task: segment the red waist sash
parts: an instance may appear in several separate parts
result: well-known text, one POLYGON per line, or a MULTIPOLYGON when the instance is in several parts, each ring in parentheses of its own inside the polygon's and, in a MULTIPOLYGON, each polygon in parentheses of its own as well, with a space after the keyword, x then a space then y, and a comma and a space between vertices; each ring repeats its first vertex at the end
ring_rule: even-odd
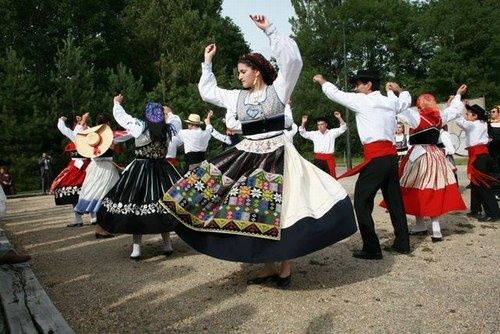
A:
POLYGON ((336 168, 335 159, 333 153, 315 153, 314 155, 314 159, 317 160, 321 160, 326 162, 328 166, 329 172, 330 175, 336 179, 336 175, 335 166, 336 168))
POLYGON ((390 141, 376 141, 363 145, 364 157, 364 161, 360 164, 354 167, 338 177, 342 178, 354 175, 362 171, 366 166, 372 159, 387 156, 397 156, 397 151, 395 145, 390 141))
POLYGON ((469 158, 467 168, 467 175, 470 180, 474 185, 479 186, 484 186, 488 188, 491 188, 491 183, 496 182, 496 178, 481 171, 477 169, 474 165, 474 163, 479 155, 485 154, 489 154, 488 148, 486 144, 481 144, 473 146, 467 148, 469 158))

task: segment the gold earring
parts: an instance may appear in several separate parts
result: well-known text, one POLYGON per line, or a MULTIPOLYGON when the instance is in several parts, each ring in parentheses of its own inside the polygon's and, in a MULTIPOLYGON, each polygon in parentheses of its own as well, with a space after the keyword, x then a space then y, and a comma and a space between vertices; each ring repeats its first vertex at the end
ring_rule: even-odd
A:
POLYGON ((257 82, 257 77, 256 75, 253 81, 253 86, 255 86, 257 82))

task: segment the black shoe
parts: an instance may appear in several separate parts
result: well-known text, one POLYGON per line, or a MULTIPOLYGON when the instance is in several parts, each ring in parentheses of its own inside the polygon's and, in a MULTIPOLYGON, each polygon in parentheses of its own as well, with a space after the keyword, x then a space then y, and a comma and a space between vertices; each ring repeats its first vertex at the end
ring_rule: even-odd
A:
POLYGON ((383 256, 381 252, 372 253, 364 251, 365 250, 360 250, 352 252, 354 253, 351 255, 356 258, 362 259, 375 260, 379 260, 383 258, 383 256))
POLYGON ((130 259, 137 261, 139 261, 141 258, 140 254, 139 256, 130 256, 130 259))
POLYGON ((291 274, 286 277, 284 277, 276 276, 275 281, 278 287, 282 289, 285 289, 289 287, 291 283, 291 274))
POLYGON ((485 216, 483 217, 478 219, 479 222, 496 222, 500 221, 500 217, 494 218, 495 217, 485 216))
POLYGON ((167 250, 169 251, 164 251, 163 254, 167 257, 171 256, 173 254, 173 250, 167 250))
POLYGON ((93 221, 95 222, 91 222, 90 225, 97 225, 97 221, 93 221))
POLYGON ((256 277, 251 279, 248 279, 247 282, 248 285, 260 284, 267 283, 265 282, 276 280, 277 277, 280 277, 276 274, 272 274, 272 275, 260 277, 256 277))
POLYGON ((409 230, 408 234, 411 236, 423 236, 428 234, 428 231, 427 230, 421 231, 415 231, 409 230))
POLYGON ((67 227, 82 227, 83 225, 83 223, 74 223, 70 224, 67 224, 67 227))
POLYGON ((438 242, 444 241, 443 240, 443 238, 441 237, 437 237, 433 236, 432 235, 431 240, 433 243, 438 242))
POLYGON ((388 252, 394 253, 394 252, 402 254, 408 254, 410 253, 410 249, 401 249, 394 246, 385 246, 383 249, 388 252))
POLYGON ((479 212, 470 212, 466 213, 466 216, 469 217, 478 219, 483 217, 481 213, 479 212))
POLYGON ((103 239, 112 238, 116 236, 112 234, 107 234, 97 233, 96 231, 95 236, 96 239, 101 239, 101 238, 103 239))

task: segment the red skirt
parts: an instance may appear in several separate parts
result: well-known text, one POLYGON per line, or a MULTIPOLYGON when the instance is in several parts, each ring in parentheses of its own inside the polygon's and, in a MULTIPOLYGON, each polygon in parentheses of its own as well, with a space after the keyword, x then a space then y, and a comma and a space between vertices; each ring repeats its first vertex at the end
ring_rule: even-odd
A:
POLYGON ((59 174, 54 180, 51 185, 50 191, 54 194, 56 205, 76 204, 78 201, 80 190, 86 175, 86 169, 91 160, 89 159, 72 159, 64 169, 59 174), (84 163, 79 169, 76 164, 80 160, 84 163))
MULTIPOLYGON (((406 213, 411 215, 420 216, 438 217, 450 211, 465 210, 466 206, 462 198, 453 172, 453 168, 446 158, 443 151, 433 145, 420 145, 412 147, 401 163, 400 170, 400 181, 402 197, 406 213), (426 151, 413 161, 411 159, 413 150, 422 148, 426 151)), ((386 207, 383 201, 380 206, 386 207)))

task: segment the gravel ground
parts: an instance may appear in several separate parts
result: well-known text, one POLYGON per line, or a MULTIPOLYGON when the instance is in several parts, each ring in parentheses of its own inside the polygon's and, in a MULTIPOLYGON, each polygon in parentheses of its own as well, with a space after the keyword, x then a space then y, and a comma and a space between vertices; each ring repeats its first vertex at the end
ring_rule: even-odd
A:
MULTIPOLYGON (((160 235, 145 236, 142 261, 134 262, 129 259, 131 236, 124 235, 105 240, 95 240, 93 227, 71 228, 64 227, 72 218, 71 206, 56 207, 51 196, 8 199, 7 217, 0 222, 13 243, 33 256, 31 266, 56 306, 77 333, 127 333, 131 332, 162 333, 190 332, 199 333, 396 333, 500 333, 499 253, 500 233, 499 224, 484 224, 467 218, 463 212, 446 215, 443 219, 444 242, 432 243, 429 236, 411 237, 413 253, 409 255, 395 255, 385 252, 383 261, 354 260, 350 253, 361 246, 359 232, 347 240, 295 261, 290 290, 279 290, 270 285, 248 287, 244 281, 258 270, 260 266, 220 261, 195 252, 173 235, 174 254, 168 258, 162 256, 160 235)), ((390 244, 393 236, 388 214, 377 206, 374 213, 381 244, 390 244)), ((352 195, 355 178, 340 181, 352 195)), ((467 184, 463 165, 459 174, 461 189, 467 184)), ((468 204, 469 190, 462 192, 468 204)))

